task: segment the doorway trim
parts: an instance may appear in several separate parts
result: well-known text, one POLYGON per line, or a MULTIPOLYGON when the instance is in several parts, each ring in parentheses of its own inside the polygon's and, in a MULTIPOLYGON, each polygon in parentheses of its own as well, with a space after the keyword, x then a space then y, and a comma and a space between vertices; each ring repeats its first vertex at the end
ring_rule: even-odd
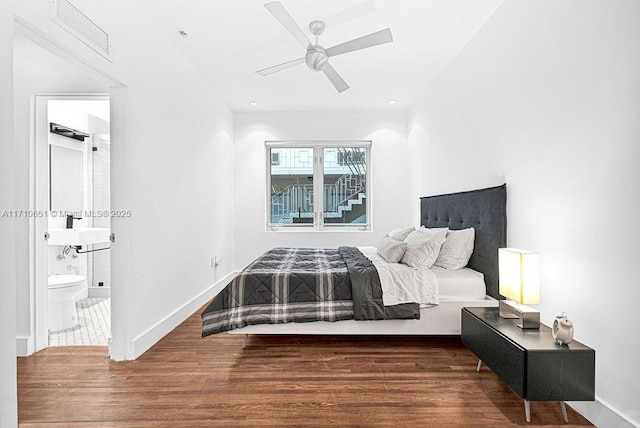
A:
MULTIPOLYGON (((23 36, 59 58, 82 69, 90 76, 103 83, 109 88, 108 92, 110 103, 111 129, 111 205, 116 208, 128 206, 131 199, 127 187, 130 171, 127 153, 129 149, 126 144, 128 131, 127 126, 128 86, 114 76, 105 68, 106 64, 94 64, 48 35, 19 16, 14 15, 14 35, 23 36)), ((131 265, 127 263, 129 252, 129 243, 123 237, 129 236, 130 224, 128 222, 111 220, 111 231, 119 238, 111 246, 111 331, 112 341, 108 344, 109 356, 115 360, 134 359, 132 325, 133 310, 127 310, 132 294, 127 284, 131 277, 131 265)), ((35 273, 31 269, 35 247, 33 238, 36 231, 30 227, 29 233, 30 281, 30 336, 27 340, 27 355, 38 350, 35 343, 36 329, 35 317, 36 319, 34 288, 35 273)), ((30 204, 35 200, 30 196, 30 204)), ((32 129, 31 138, 35 138, 32 129)))

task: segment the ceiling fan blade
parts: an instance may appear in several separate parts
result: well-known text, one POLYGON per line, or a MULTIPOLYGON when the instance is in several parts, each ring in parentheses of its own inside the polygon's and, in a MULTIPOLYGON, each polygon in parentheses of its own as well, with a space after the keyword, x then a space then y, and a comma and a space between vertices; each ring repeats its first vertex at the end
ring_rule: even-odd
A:
POLYGON ((305 59, 304 57, 290 61, 277 65, 256 71, 256 73, 260 75, 265 76, 287 69, 304 63, 305 59))
POLYGON ((339 93, 341 93, 350 88, 349 86, 331 65, 327 64, 323 71, 328 78, 339 93))
POLYGON ((392 35, 390 28, 388 28, 371 34, 345 42, 330 48, 326 49, 327 55, 331 57, 354 51, 363 49, 387 43, 394 41, 392 35))
POLYGON ((312 45, 308 38, 284 7, 281 2, 273 2, 265 4, 265 6, 274 16, 298 41, 306 50, 312 45))
POLYGON ((377 0, 364 0, 357 4, 334 14, 322 20, 325 24, 328 27, 345 23, 362 17, 377 11, 377 0))

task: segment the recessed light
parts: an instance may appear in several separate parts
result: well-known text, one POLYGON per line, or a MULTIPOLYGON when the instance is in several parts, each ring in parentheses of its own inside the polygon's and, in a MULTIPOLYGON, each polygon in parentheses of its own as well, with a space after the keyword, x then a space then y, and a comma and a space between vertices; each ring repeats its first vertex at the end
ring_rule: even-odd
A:
POLYGON ((182 30, 177 30, 176 32, 178 36, 182 37, 183 38, 188 38, 189 36, 189 35, 186 31, 182 30))
POLYGON ((397 102, 398 101, 394 99, 390 99, 388 102, 388 104, 393 105, 395 105, 397 102))
POLYGON ((256 101, 251 101, 248 103, 252 106, 256 107, 260 104, 256 101))

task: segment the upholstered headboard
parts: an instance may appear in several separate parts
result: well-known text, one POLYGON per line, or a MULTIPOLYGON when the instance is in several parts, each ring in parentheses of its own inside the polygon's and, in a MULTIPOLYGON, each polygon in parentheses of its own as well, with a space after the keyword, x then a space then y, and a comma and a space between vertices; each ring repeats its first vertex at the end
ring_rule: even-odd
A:
POLYGON ((484 274, 487 290, 487 294, 497 299, 499 298, 498 273, 498 248, 506 247, 506 184, 497 187, 421 198, 421 224, 427 228, 446 227, 455 230, 474 227, 475 231, 474 251, 469 262, 468 267, 484 274))

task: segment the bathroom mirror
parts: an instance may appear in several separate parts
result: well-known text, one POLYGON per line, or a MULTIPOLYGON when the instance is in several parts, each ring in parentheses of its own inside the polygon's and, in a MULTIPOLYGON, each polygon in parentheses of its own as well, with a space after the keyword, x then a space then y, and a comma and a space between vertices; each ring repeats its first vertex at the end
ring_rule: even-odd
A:
POLYGON ((80 212, 83 210, 83 194, 84 190, 83 185, 84 180, 83 155, 82 151, 72 149, 56 145, 50 145, 50 210, 55 211, 80 212))

